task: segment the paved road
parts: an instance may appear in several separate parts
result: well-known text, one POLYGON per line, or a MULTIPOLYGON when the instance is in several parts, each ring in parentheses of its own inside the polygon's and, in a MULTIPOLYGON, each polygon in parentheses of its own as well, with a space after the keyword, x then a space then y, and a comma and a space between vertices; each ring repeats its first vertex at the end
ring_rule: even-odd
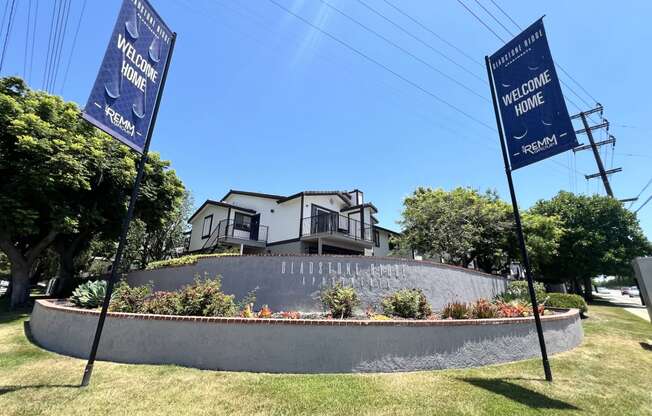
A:
POLYGON ((627 295, 622 296, 620 290, 609 289, 609 293, 593 293, 594 296, 605 300, 622 307, 627 311, 648 321, 651 320, 646 308, 642 304, 640 297, 631 298, 627 295))

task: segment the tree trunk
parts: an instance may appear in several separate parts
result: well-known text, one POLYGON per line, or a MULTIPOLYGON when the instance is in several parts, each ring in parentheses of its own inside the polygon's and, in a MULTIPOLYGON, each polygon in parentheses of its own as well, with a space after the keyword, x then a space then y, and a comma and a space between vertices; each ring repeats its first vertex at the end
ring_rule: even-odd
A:
POLYGON ((584 291, 583 295, 586 302, 589 302, 593 300, 592 291, 592 282, 590 277, 584 277, 583 279, 584 291))
POLYGON ((68 294, 72 290, 71 286, 72 286, 75 270, 74 269, 74 255, 72 255, 70 251, 65 250, 59 254, 58 281, 55 288, 54 295, 58 297, 62 297, 68 294))
POLYGON ((52 230, 39 241, 30 248, 26 250, 22 251, 14 245, 13 238, 0 230, 0 248, 6 255, 10 262, 11 272, 11 284, 12 288, 10 302, 10 308, 13 309, 26 303, 29 298, 29 282, 32 269, 35 263, 44 250, 53 242, 57 235, 56 231, 52 230))
POLYGON ((11 264, 11 286, 12 286, 10 302, 10 308, 14 309, 19 306, 26 304, 29 297, 29 291, 30 265, 24 264, 21 265, 11 264))

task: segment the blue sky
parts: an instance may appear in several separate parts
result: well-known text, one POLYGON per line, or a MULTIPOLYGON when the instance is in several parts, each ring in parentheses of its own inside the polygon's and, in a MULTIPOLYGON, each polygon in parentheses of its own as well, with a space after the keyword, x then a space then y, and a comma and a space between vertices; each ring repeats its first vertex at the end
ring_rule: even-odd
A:
MULTIPOLYGON (((381 0, 362 0, 389 20, 384 19, 356 0, 324 0, 402 48, 390 44, 318 0, 273 0, 399 74, 403 80, 321 33, 267 0, 151 0, 152 4, 179 36, 151 148, 168 160, 193 193, 197 206, 207 198, 219 198, 231 188, 287 195, 305 189, 363 189, 366 199, 378 206, 381 225, 396 229, 403 199, 418 186, 495 188, 505 200, 509 198, 482 59, 499 48, 502 43, 455 0, 389 1, 457 48, 443 42, 381 0), (455 111, 409 83, 417 85, 471 114, 479 123, 455 111), (393 22, 425 42, 427 46, 397 28, 393 22)), ((652 152, 649 148, 652 86, 649 82, 652 1, 605 2, 575 1, 524 2, 495 0, 522 28, 543 15, 553 57, 589 94, 603 104, 618 145, 601 149, 608 167, 623 167, 625 172, 612 176, 612 186, 617 198, 635 197, 652 176, 652 152)), ((87 2, 66 82, 62 82, 83 0, 73 0, 55 93, 83 105, 87 99, 120 6, 119 0, 87 2)), ((604 193, 600 180, 585 181, 583 174, 597 172, 590 150, 573 155, 571 151, 514 173, 519 201, 523 208, 562 189, 582 193, 604 193)), ((28 0, 19 0, 1 75, 24 73, 28 0)), ((34 89, 42 87, 49 24, 54 1, 40 0, 34 57, 29 82, 34 89)), ((564 87, 570 112, 588 108, 594 100, 563 73, 559 75, 581 98, 564 87)), ((511 36, 472 0, 463 1, 503 38, 511 36)), ((508 29, 516 34, 517 28, 488 0, 478 0, 508 29)), ((647 236, 652 236, 652 202, 638 213, 647 236)), ((652 186, 640 196, 642 201, 652 194, 652 186)))

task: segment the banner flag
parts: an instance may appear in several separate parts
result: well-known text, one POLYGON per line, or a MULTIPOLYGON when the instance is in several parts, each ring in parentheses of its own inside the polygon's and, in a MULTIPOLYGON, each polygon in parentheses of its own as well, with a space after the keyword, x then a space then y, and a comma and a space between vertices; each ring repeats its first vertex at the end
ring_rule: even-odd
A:
POLYGON ((571 149, 578 145, 575 133, 562 93, 552 57, 550 52, 542 19, 539 19, 495 53, 489 59, 503 128, 507 145, 511 169, 514 170, 571 149))
POLYGON ((86 120, 138 152, 142 153, 151 124, 153 112, 171 45, 173 33, 152 7, 146 0, 124 0, 99 71, 82 116, 86 120))

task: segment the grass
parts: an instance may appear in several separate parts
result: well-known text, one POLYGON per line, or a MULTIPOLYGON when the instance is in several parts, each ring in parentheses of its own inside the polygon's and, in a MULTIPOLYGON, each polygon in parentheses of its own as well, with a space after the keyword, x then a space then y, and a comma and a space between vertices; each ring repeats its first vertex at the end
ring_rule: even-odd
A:
POLYGON ((464 370, 364 375, 278 375, 205 371, 173 366, 131 365, 97 362, 90 387, 78 388, 85 362, 45 351, 31 344, 24 334, 23 322, 28 318, 26 313, 0 311, 0 413, 4 415, 103 415, 189 414, 268 415, 318 414, 333 415, 533 415, 550 414, 573 415, 652 415, 652 353, 641 344, 652 337, 652 325, 618 307, 597 304, 589 306, 590 319, 584 321, 585 341, 575 350, 556 355, 550 359, 555 380, 552 385, 543 381, 540 361, 536 360, 464 370))

